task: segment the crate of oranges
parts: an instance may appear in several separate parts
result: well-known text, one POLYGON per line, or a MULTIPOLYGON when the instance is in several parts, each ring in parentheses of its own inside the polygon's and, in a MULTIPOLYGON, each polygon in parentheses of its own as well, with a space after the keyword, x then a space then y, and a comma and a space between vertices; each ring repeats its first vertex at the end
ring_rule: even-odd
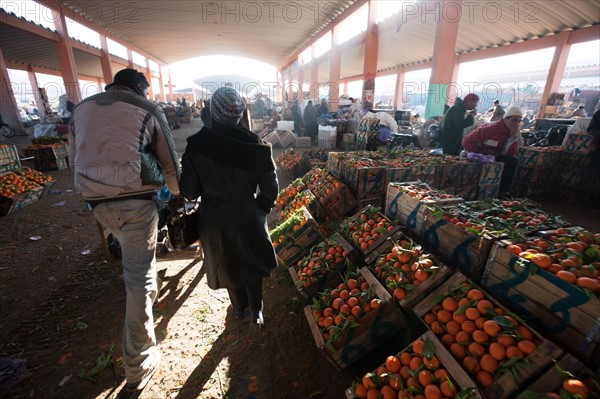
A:
POLYGON ((520 241, 505 240, 497 242, 493 248, 482 278, 482 286, 510 308, 517 309, 526 320, 541 331, 546 331, 550 337, 586 362, 591 367, 600 367, 600 267, 600 234, 591 232, 580 227, 573 227, 544 232, 520 241))
POLYGON ((380 212, 380 208, 375 207, 371 205, 368 205, 352 216, 345 219, 341 225, 341 233, 366 257, 381 246, 387 239, 400 231, 400 227, 396 226, 390 219, 380 212))
POLYGON ((44 174, 36 170, 32 169, 28 167, 23 167, 14 171, 17 173, 27 179, 36 183, 43 187, 43 190, 41 195, 42 197, 48 194, 48 193, 55 184, 56 182, 52 176, 44 174))
POLYGON ((309 253, 312 247, 321 241, 322 237, 318 229, 317 223, 306 208, 302 207, 291 215, 288 219, 270 232, 270 236, 277 255, 280 261, 286 265, 293 265, 309 253))
POLYGON ((567 354, 557 362, 554 366, 538 378, 514 399, 533 399, 537 398, 560 399, 577 399, 600 398, 600 375, 589 370, 576 358, 569 354, 567 354))
POLYGON ((559 359, 563 353, 559 347, 538 333, 526 324, 516 315, 508 311, 482 290, 460 273, 456 273, 429 296, 414 308, 415 312, 441 341, 457 361, 478 384, 487 399, 507 399, 550 367, 555 359, 559 359))
POLYGON ((481 399, 481 394, 475 383, 459 365, 443 345, 432 332, 426 332, 400 352, 389 356, 385 360, 378 368, 363 375, 361 379, 345 390, 347 399, 364 398, 390 399, 403 398, 458 398, 481 399))
POLYGON ((410 239, 403 238, 385 250, 377 250, 375 262, 367 262, 369 269, 398 302, 403 309, 412 312, 412 308, 434 289, 445 281, 451 274, 449 268, 438 261, 431 255, 425 252, 421 246, 416 244, 410 239))
POLYGON ((0 176, 0 216, 4 216, 12 213, 24 207, 25 206, 35 202, 40 198, 43 190, 42 186, 15 173, 10 173, 0 176))
POLYGON ((305 307, 304 311, 314 339, 317 346, 322 352, 328 361, 340 370, 346 368, 380 344, 395 334, 407 324, 406 319, 389 294, 375 279, 367 279, 370 274, 365 267, 358 271, 348 271, 342 279, 342 283, 332 289, 326 289, 313 299, 313 304, 305 307))
POLYGON ((357 267, 360 263, 360 259, 357 255, 357 252, 340 234, 336 233, 329 238, 317 244, 311 249, 309 254, 303 258, 295 265, 289 268, 289 272, 296 287, 302 296, 306 298, 313 298, 317 293, 329 288, 337 286, 341 281, 341 274, 345 273, 349 267, 357 267))

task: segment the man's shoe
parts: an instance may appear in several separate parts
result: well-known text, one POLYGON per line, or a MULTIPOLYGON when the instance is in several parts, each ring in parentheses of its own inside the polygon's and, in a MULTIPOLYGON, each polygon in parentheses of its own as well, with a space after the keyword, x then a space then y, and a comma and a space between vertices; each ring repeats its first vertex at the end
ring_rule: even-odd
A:
POLYGON ((261 310, 257 311, 253 311, 252 313, 252 317, 251 321, 252 323, 256 323, 259 327, 264 327, 265 323, 263 314, 261 310))
POLYGON ((158 369, 160 364, 156 364, 153 368, 148 370, 144 376, 139 382, 133 383, 127 383, 126 388, 126 392, 138 392, 143 390, 151 379, 154 374, 158 369))
POLYGON ((245 308, 241 310, 237 309, 234 308, 233 313, 234 311, 234 317, 239 320, 241 320, 247 317, 248 315, 248 307, 245 308))

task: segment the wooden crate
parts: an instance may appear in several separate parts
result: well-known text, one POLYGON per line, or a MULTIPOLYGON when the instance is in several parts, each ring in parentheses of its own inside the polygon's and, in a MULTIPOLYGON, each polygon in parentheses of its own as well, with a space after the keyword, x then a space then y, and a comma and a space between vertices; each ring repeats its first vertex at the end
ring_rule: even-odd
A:
POLYGON ((498 198, 499 192, 499 184, 490 184, 488 185, 480 185, 478 191, 477 199, 479 200, 491 198, 498 198))
MULTIPOLYGON (((459 392, 463 389, 471 389, 472 393, 464 398, 475 399, 482 399, 483 396, 476 384, 452 356, 436 336, 431 331, 427 331, 422 336, 418 338, 426 342, 429 341, 433 344, 433 353, 440 363, 440 368, 444 368, 449 376, 453 384, 456 384, 459 392)), ((355 397, 353 387, 350 387, 345 390, 346 399, 354 399, 355 397)), ((399 357, 404 352, 412 353, 412 342, 407 348, 395 355, 399 357)), ((379 367, 378 367, 373 371, 375 374, 379 367)), ((385 366, 385 361, 384 363, 380 367, 385 366)))
POLYGON ((68 152, 66 146, 43 146, 36 148, 26 148, 24 151, 26 156, 34 156, 35 168, 40 171, 61 170, 68 168, 68 152))
POLYGON ((25 192, 21 194, 16 195, 11 198, 7 198, 0 196, 0 216, 4 216, 13 213, 18 210, 39 200, 41 196, 44 188, 40 186, 25 192))
POLYGON ((287 219, 287 216, 303 206, 306 207, 315 220, 320 221, 324 221, 327 217, 327 213, 320 203, 319 203, 314 195, 310 190, 306 189, 296 195, 296 197, 286 205, 284 209, 280 211, 277 222, 281 223, 287 219), (301 201, 301 198, 308 199, 309 202, 301 201))
MULTIPOLYGON (((553 366, 530 385, 523 388, 523 392, 518 395, 515 399, 524 399, 531 398, 531 393, 542 394, 546 394, 552 392, 558 393, 562 385, 563 379, 557 367, 553 366)), ((578 378, 585 379, 593 376, 593 373, 585 368, 584 364, 570 354, 565 354, 556 364, 563 370, 572 374, 578 378)))
POLYGON ((297 263, 300 259, 308 254, 313 246, 317 244, 322 238, 318 228, 318 224, 305 207, 302 211, 307 222, 296 231, 292 233, 280 244, 275 249, 277 256, 286 266, 297 263))
POLYGON ((479 282, 492 247, 493 243, 500 238, 486 234, 478 236, 443 219, 435 220, 432 214, 429 210, 425 220, 421 242, 427 248, 440 256, 451 266, 456 268, 469 277, 474 281, 479 282))
POLYGON ((457 197, 460 197, 467 201, 476 200, 478 195, 479 189, 479 185, 475 185, 453 186, 449 186, 445 187, 435 186, 435 187, 443 190, 449 194, 451 194, 457 197))
POLYGON ((524 166, 538 168, 549 168, 557 165, 560 160, 562 149, 549 149, 546 147, 520 147, 518 157, 520 166, 524 166))
POLYGON ((416 167, 417 171, 417 178, 418 180, 433 186, 435 184, 436 174, 436 165, 432 164, 424 164, 416 167))
POLYGON ((543 183, 539 184, 515 184, 512 189, 511 192, 514 197, 524 198, 537 197, 543 195, 547 189, 548 183, 543 183))
POLYGON ((504 162, 497 162, 489 164, 481 164, 481 171, 479 181, 479 185, 499 185, 501 178, 504 166, 504 162))
POLYGON ((337 220, 342 218, 355 208, 357 203, 356 199, 348 187, 344 184, 340 182, 340 184, 326 196, 318 196, 315 191, 311 190, 327 213, 332 219, 337 220))
POLYGON ((272 131, 264 136, 262 139, 267 142, 268 142, 274 147, 280 143, 280 139, 278 134, 276 131, 272 131))
POLYGON ((356 209, 361 209, 369 205, 380 208, 383 208, 384 204, 384 196, 380 194, 376 194, 378 195, 371 195, 360 198, 357 198, 357 202, 356 209))
POLYGON ((379 256, 383 253, 389 250, 393 245, 406 237, 402 230, 398 229, 393 234, 389 236, 368 254, 364 257, 364 261, 368 266, 373 265, 379 256))
POLYGON ((524 185, 535 184, 542 184, 547 182, 551 177, 553 169, 551 168, 530 167, 519 165, 516 172, 515 177, 514 184, 520 184, 524 185))
POLYGON ((310 137, 296 137, 295 140, 295 147, 300 148, 309 148, 312 146, 311 139, 310 137))
POLYGON ((352 191, 357 198, 362 198, 375 195, 380 195, 384 192, 384 188, 386 169, 383 167, 369 167, 353 168, 346 166, 344 168, 343 181, 352 191))
POLYGON ((436 187, 448 187, 457 186, 478 185, 480 180, 481 170, 481 164, 474 162, 472 163, 465 163, 442 165, 437 165, 435 172, 435 182, 433 185, 436 187))
POLYGON ((279 134, 279 142, 280 146, 284 148, 289 146, 294 143, 295 143, 296 139, 296 135, 291 131, 286 131, 286 132, 279 134))
MULTIPOLYGON (((484 395, 488 399, 506 399, 520 391, 523 386, 533 381, 553 364, 553 361, 558 359, 563 355, 563 351, 555 344, 549 340, 545 339, 542 335, 525 323, 521 323, 533 333, 534 339, 540 343, 535 350, 524 359, 529 363, 524 367, 513 369, 514 375, 509 372, 504 373, 496 379, 491 385, 481 389, 484 395)), ((414 308, 415 314, 423 321, 425 314, 429 312, 434 306, 438 304, 457 287, 468 280, 462 273, 457 273, 452 276, 429 296, 414 308)), ((485 298, 497 307, 502 308, 506 314, 509 311, 487 294, 485 298)), ((478 285, 473 284, 476 289, 478 285)))
MULTIPOLYGON (((434 264, 440 267, 429 277, 429 278, 415 287, 411 290, 407 290, 406 296, 399 300, 395 298, 399 306, 408 314, 412 314, 413 308, 436 288, 449 278, 452 273, 448 267, 434 260, 434 264)), ((374 256, 372 255, 364 260, 371 273, 370 277, 378 280, 387 290, 393 297, 393 289, 389 289, 386 285, 384 281, 379 280, 376 276, 375 268, 378 258, 389 253, 390 246, 387 251, 380 251, 374 256)))
POLYGON ((564 151, 561 158, 560 165, 563 169, 583 168, 587 168, 591 166, 594 155, 593 153, 586 153, 576 152, 564 151))
POLYGON ((339 152, 329 152, 325 166, 325 170, 338 179, 343 181, 343 154, 339 152))
MULTIPOLYGON (((350 329, 343 337, 332 345, 327 345, 312 314, 312 306, 305 306, 304 312, 316 345, 321 351, 327 360, 339 370, 342 370, 353 364, 377 346, 395 334, 407 325, 407 321, 385 288, 375 280, 372 284, 376 297, 380 299, 381 303, 379 308, 356 320, 358 326, 350 329)), ((365 267, 359 271, 364 276, 370 274, 365 267)))
POLYGON ((554 170, 552 182, 555 185, 572 188, 578 187, 582 187, 587 186, 590 182, 592 178, 593 170, 586 168, 574 168, 572 169, 558 168, 554 170))
POLYGON ((463 202, 464 200, 458 197, 454 198, 440 198, 421 200, 411 196, 402 189, 410 185, 429 186, 421 182, 407 182, 405 183, 391 183, 388 185, 385 205, 385 215, 390 218, 398 221, 404 226, 418 237, 422 235, 425 216, 425 210, 428 206, 452 204, 463 202))
POLYGON ((16 146, 9 146, 0 148, 0 175, 6 173, 11 172, 21 167, 18 151, 16 146))
POLYGON ((416 166, 412 167, 396 168, 387 168, 385 173, 384 190, 387 190, 388 185, 393 182, 410 182, 420 180, 420 174, 419 176, 420 169, 416 166))
MULTIPOLYGON (((365 258, 375 251, 385 242, 391 237, 396 235, 400 231, 400 227, 396 226, 395 228, 382 235, 370 246, 367 249, 363 250, 360 249, 360 244, 354 240, 350 237, 346 237, 352 245, 356 247, 362 254, 365 258)), ((355 220, 359 218, 362 213, 369 212, 373 212, 375 207, 371 205, 367 205, 352 216, 347 220, 342 223, 342 231, 346 230, 345 229, 346 223, 350 220, 355 220)), ((383 214, 381 212, 377 212, 380 216, 388 221, 390 225, 393 225, 392 221, 383 214)), ((352 234, 349 230, 347 234, 352 234)))
POLYGON ((349 266, 360 266, 362 262, 357 250, 340 235, 336 233, 325 242, 333 242, 339 245, 348 253, 345 259, 335 264, 331 264, 313 283, 306 285, 299 277, 299 273, 300 263, 312 259, 311 255, 316 247, 314 247, 310 254, 303 258, 295 265, 289 267, 289 272, 294 284, 298 291, 304 298, 309 299, 313 298, 317 293, 329 288, 333 288, 342 282, 341 274, 346 273, 349 266))
POLYGON ((496 243, 491 253, 482 278, 482 286, 526 320, 588 363, 600 366, 600 298, 588 296, 582 289, 559 278, 554 274, 542 269, 538 270, 536 274, 531 274, 529 268, 520 266, 519 257, 509 252, 506 248, 511 242, 506 239, 496 243))
POLYGON ((572 133, 568 135, 567 140, 565 144, 565 151, 574 152, 585 153, 589 153, 593 152, 596 148, 597 144, 595 140, 593 135, 588 133, 572 133))

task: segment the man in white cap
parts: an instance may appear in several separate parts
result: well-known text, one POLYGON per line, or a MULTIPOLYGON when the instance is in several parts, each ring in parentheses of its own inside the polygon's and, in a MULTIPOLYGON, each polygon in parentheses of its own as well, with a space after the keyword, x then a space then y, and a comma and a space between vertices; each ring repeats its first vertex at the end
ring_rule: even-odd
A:
POLYGON ((522 110, 517 105, 511 105, 500 120, 483 126, 474 130, 462 139, 462 146, 466 151, 471 152, 489 155, 494 155, 497 161, 504 162, 504 167, 500 185, 499 193, 501 197, 505 197, 509 195, 518 164, 518 151, 521 140, 520 129, 520 124, 523 114, 522 110))

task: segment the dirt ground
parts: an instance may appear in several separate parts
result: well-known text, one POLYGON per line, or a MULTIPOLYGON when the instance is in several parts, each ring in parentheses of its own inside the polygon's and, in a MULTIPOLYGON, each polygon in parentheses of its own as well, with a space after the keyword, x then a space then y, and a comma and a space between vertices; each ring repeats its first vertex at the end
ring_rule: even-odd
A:
MULTIPOLYGON (((70 170, 48 172, 56 178, 55 192, 10 215, 0 218, 0 239, 2 243, 0 269, 0 357, 27 359, 27 373, 25 378, 0 398, 62 398, 66 399, 117 398, 124 384, 121 344, 124 303, 124 293, 121 268, 118 262, 107 262, 94 218, 85 208, 80 195, 73 190, 70 170)), ((233 316, 226 291, 214 291, 207 288, 201 253, 193 250, 173 252, 158 258, 158 270, 164 281, 159 302, 154 306, 156 331, 163 356, 161 368, 139 398, 146 399, 243 398, 343 398, 345 390, 356 377, 378 365, 383 356, 371 356, 356 366, 343 372, 336 370, 316 347, 303 312, 304 301, 298 296, 286 269, 279 268, 271 279, 266 280, 264 289, 266 328, 261 331, 247 321, 237 321, 233 316)), ((180 156, 185 148, 185 138, 199 130, 200 122, 196 120, 173 132, 180 156)), ((403 344, 392 340, 383 351, 399 349, 403 344)), ((288 184, 282 176, 280 186, 288 184)))

